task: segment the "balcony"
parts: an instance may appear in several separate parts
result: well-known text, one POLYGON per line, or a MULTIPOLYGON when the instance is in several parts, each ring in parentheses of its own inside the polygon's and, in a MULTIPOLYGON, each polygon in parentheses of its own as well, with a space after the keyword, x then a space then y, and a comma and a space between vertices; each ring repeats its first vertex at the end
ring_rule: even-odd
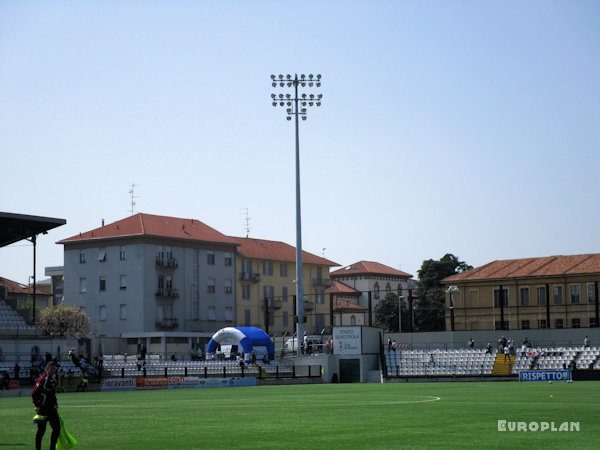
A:
POLYGON ((161 256, 157 256, 156 259, 156 268, 173 269, 177 269, 178 265, 177 259, 172 257, 168 258, 162 258, 161 256))
POLYGON ((313 311, 315 307, 315 303, 311 301, 305 301, 304 300, 303 305, 305 311, 313 311))
MULTIPOLYGON (((268 302, 268 306, 269 310, 274 310, 281 309, 282 307, 282 300, 280 299, 269 299, 268 302)), ((262 306, 263 311, 265 308, 264 304, 264 300, 263 299, 262 306)))
POLYGON ((331 279, 327 278, 313 278, 312 281, 312 285, 315 287, 320 287, 329 288, 331 285, 331 279))
POLYGON ((167 319, 157 320, 155 325, 158 330, 173 330, 177 328, 179 326, 177 318, 170 318, 172 319, 167 319))
POLYGON ((177 299, 180 297, 176 288, 158 288, 156 292, 156 297, 166 298, 177 299))
POLYGON ((260 273, 248 272, 241 272, 240 274, 240 278, 238 278, 242 281, 250 281, 255 283, 260 281, 260 273))

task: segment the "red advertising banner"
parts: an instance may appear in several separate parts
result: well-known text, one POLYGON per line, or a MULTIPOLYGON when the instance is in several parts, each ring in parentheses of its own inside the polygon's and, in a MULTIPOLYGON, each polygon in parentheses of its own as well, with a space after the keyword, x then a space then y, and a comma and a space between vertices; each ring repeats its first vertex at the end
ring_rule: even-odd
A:
POLYGON ((164 377, 158 377, 150 378, 146 377, 146 378, 142 377, 137 379, 137 383, 136 390, 164 389, 168 388, 168 378, 164 377))

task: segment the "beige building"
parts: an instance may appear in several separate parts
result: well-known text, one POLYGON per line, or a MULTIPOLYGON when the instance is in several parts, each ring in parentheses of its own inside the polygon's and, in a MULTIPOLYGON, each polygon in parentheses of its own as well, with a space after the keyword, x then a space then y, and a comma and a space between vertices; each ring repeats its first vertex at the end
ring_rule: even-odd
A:
MULTIPOLYGON (((237 244, 236 265, 238 271, 236 279, 236 326, 254 326, 267 330, 269 334, 280 333, 292 334, 295 330, 295 305, 296 251, 294 247, 282 242, 258 239, 231 237, 237 244)), ((329 268, 338 264, 310 253, 302 251, 303 268, 304 312, 307 320, 305 328, 307 334, 318 334, 330 324, 331 304, 327 290, 330 285, 329 268)))
POLYGON ((446 300, 446 329, 454 331, 475 330, 500 330, 582 328, 597 327, 599 311, 598 292, 600 277, 600 254, 586 254, 582 255, 556 256, 495 261, 485 265, 444 279, 443 283, 447 287, 446 300))

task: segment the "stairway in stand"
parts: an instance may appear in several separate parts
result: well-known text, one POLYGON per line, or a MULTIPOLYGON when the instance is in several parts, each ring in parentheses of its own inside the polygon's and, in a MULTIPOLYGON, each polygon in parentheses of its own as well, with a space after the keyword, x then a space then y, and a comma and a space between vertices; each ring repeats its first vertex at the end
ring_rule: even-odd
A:
POLYGON ((515 356, 510 355, 510 361, 507 357, 506 362, 504 354, 497 354, 495 360, 491 375, 496 376, 508 376, 511 374, 511 370, 515 360, 515 356))

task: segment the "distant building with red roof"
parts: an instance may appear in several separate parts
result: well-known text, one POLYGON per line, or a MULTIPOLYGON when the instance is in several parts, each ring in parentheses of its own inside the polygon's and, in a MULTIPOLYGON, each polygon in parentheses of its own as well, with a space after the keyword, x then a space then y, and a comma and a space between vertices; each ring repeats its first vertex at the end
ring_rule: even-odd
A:
MULTIPOLYGON (((272 331, 294 331, 295 248, 283 242, 228 236, 198 220, 140 213, 64 239, 58 243, 64 245, 64 296, 67 303, 84 307, 91 321, 93 352, 137 354, 143 344, 148 353, 160 353, 166 356, 175 349, 192 348, 198 345, 202 348, 215 332, 226 326, 258 326, 265 329, 265 298, 268 298, 268 323, 272 331)), ((303 251, 305 305, 308 332, 324 328, 330 316, 329 300, 324 295, 330 284, 329 268, 339 264, 303 251)))
MULTIPOLYGON (((242 326, 256 326, 267 330, 271 333, 293 333, 295 328, 294 319, 296 314, 295 307, 296 248, 283 242, 252 238, 230 237, 237 245, 237 265, 239 273, 237 279, 236 300, 238 324, 242 326), (265 298, 268 309, 265 317, 265 298)), ((307 334, 318 334, 330 325, 330 303, 326 292, 331 284, 329 273, 330 267, 339 266, 339 264, 303 250, 302 255, 303 269, 304 309, 307 320, 305 327, 307 334)))
POLYGON ((372 326, 374 322, 374 311, 377 304, 389 291, 403 297, 410 287, 411 274, 393 268, 377 262, 367 261, 360 261, 341 268, 331 273, 331 279, 338 283, 335 297, 357 304, 367 310, 371 309, 371 324, 368 316, 366 325, 372 326))
POLYGON ((447 330, 490 330, 562 328, 576 328, 597 327, 599 311, 598 296, 598 284, 600 280, 600 254, 583 254, 502 260, 494 261, 484 265, 444 279, 443 283, 448 287, 452 287, 454 303, 452 308, 450 293, 447 293, 446 306, 447 330))

